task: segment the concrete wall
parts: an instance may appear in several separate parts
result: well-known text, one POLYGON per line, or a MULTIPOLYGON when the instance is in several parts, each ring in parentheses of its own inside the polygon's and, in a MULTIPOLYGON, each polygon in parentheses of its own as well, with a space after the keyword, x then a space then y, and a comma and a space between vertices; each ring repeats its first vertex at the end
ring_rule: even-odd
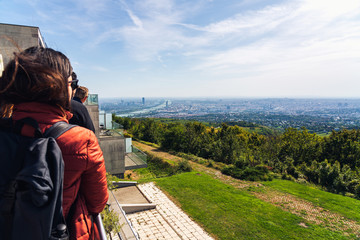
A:
POLYGON ((99 119, 99 109, 98 105, 85 105, 89 113, 94 125, 96 133, 97 138, 99 139, 99 143, 104 155, 106 169, 108 173, 115 175, 121 178, 125 177, 124 176, 125 168, 125 138, 118 136, 115 137, 111 136, 100 136, 99 119))
POLYGON ((2 55, 4 68, 8 62, 14 57, 13 52, 18 52, 26 49, 32 46, 46 46, 43 40, 38 27, 25 26, 6 24, 0 24, 0 54, 2 55))
POLYGON ((93 122, 93 124, 95 128, 95 132, 97 137, 99 138, 100 129, 99 126, 99 109, 98 105, 85 105, 88 111, 93 122))
POLYGON ((101 137, 99 143, 104 155, 105 163, 107 172, 111 174, 116 175, 122 178, 124 177, 125 167, 125 142, 124 138, 120 137, 101 137))

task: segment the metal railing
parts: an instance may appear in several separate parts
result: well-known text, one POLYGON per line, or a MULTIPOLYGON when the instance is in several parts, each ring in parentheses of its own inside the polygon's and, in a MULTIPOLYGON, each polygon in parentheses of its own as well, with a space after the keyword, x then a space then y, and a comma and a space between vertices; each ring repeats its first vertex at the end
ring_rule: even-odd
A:
POLYGON ((123 125, 120 124, 114 121, 112 121, 113 130, 114 129, 123 129, 124 128, 123 125))
POLYGON ((100 240, 107 240, 106 232, 104 227, 103 224, 101 217, 101 215, 99 214, 97 215, 96 215, 95 219, 95 223, 99 232, 100 238, 100 240))
POLYGON ((137 148, 132 145, 132 153, 133 153, 145 163, 147 163, 147 155, 143 152, 137 148))
POLYGON ((136 240, 140 240, 139 234, 135 231, 131 223, 126 216, 126 214, 124 210, 122 208, 120 204, 116 198, 113 192, 114 191, 110 191, 114 198, 117 205, 121 212, 123 217, 124 217, 125 221, 128 224, 126 224, 130 229, 130 231, 132 232, 133 238, 134 236, 136 240))

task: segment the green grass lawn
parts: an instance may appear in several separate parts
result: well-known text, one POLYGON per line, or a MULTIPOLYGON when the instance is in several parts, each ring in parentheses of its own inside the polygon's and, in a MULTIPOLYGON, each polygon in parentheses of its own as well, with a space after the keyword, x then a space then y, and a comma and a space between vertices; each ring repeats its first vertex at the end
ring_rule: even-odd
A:
POLYGON ((309 186, 286 180, 274 179, 276 180, 261 183, 264 185, 283 192, 288 193, 306 200, 311 202, 318 206, 322 207, 326 209, 340 214, 346 217, 360 222, 360 201, 349 197, 344 196, 323 191, 315 187, 309 186))
MULTIPOLYGON (((306 221, 302 218, 285 211, 266 202, 261 201, 252 195, 246 190, 239 190, 218 180, 216 180, 204 173, 191 172, 175 175, 170 177, 155 179, 157 185, 167 192, 179 202, 183 210, 204 227, 207 232, 211 233, 219 239, 321 239, 349 239, 340 233, 331 231, 319 226, 307 223, 308 228, 301 227, 299 224, 306 221)), ((277 188, 275 184, 270 187, 277 188)))

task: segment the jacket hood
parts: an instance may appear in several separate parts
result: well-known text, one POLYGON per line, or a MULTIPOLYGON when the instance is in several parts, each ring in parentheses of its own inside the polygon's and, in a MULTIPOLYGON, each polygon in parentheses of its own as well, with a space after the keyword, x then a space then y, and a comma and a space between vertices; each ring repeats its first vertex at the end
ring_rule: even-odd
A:
POLYGON ((63 110, 61 107, 57 106, 50 105, 45 103, 31 102, 23 103, 14 105, 12 119, 16 121, 26 117, 30 117, 36 120, 40 124, 51 125, 59 121, 63 121, 68 123, 68 121, 73 115, 68 111, 63 110))

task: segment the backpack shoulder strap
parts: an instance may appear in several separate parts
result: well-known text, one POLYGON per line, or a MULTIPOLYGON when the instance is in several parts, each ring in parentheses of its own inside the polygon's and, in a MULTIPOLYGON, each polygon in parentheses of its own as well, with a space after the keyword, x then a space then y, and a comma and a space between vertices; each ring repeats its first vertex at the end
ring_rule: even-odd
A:
POLYGON ((64 133, 72 128, 78 126, 76 125, 68 124, 68 123, 61 121, 59 122, 57 122, 54 124, 49 128, 45 131, 44 136, 45 137, 52 137, 55 139, 56 139, 64 133))
POLYGON ((38 122, 34 119, 29 117, 28 117, 21 119, 16 121, 16 122, 14 125, 14 129, 15 133, 20 134, 21 136, 21 131, 23 127, 25 124, 29 125, 33 127, 35 131, 34 133, 34 137, 38 137, 38 138, 43 136, 43 135, 39 127, 39 126, 38 122))

